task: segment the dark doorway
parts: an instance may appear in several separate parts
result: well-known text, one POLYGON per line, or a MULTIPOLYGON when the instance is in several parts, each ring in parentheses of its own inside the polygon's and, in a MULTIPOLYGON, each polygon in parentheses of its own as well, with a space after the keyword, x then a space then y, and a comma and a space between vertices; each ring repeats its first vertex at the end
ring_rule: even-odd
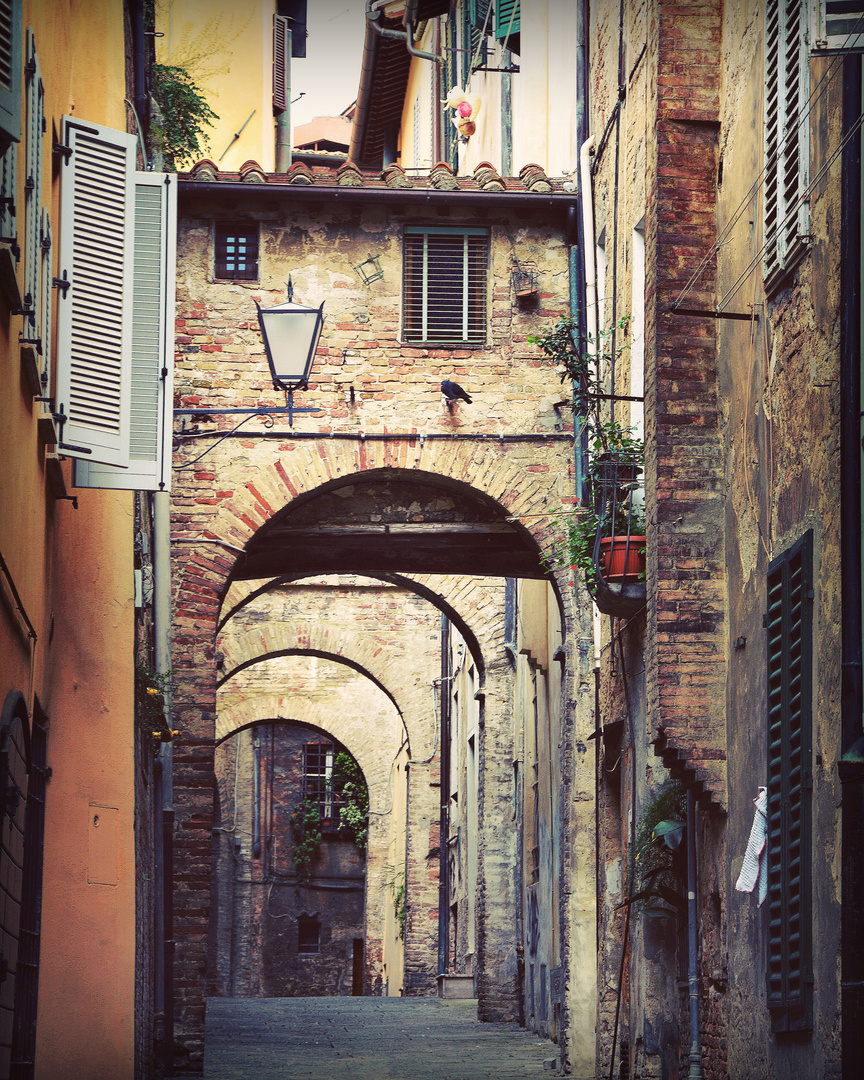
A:
POLYGON ((353 943, 352 996, 363 996, 364 950, 364 943, 362 938, 354 938, 353 943))

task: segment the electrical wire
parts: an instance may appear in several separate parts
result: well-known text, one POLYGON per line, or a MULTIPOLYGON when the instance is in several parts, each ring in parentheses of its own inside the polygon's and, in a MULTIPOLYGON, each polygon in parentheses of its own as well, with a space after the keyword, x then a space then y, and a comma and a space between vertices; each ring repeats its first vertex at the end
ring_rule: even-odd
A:
MULTIPOLYGON (((729 235, 763 184, 766 176, 786 151, 788 142, 798 136, 799 129, 808 123, 814 107, 829 89, 830 81, 842 67, 843 54, 841 50, 833 57, 827 69, 808 98, 807 107, 802 113, 797 125, 789 130, 783 142, 779 144, 777 150, 767 161, 731 218, 709 249, 674 302, 674 307, 678 306, 689 293, 719 249, 726 242, 729 235)), ((863 16, 846 38, 844 48, 848 47, 853 38, 857 38, 864 26, 863 16)))

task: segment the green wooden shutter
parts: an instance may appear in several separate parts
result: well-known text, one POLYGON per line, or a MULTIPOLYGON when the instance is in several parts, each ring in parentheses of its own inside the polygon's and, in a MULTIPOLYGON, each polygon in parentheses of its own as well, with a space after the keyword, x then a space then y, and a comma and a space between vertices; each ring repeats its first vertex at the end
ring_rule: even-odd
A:
POLYGON ((465 53, 463 53, 463 74, 462 79, 463 87, 467 87, 473 64, 482 65, 486 64, 486 36, 492 34, 494 27, 491 11, 491 0, 465 0, 463 8, 464 20, 464 30, 463 37, 465 53))
POLYGON ((812 1010, 811 904, 811 801, 812 779, 811 749, 812 639, 812 531, 770 564, 768 578, 768 840, 768 941, 767 974, 768 1003, 775 1031, 801 1031, 810 1029, 812 1010))
POLYGON ((131 333, 134 202, 134 168, 136 141, 133 135, 64 116, 63 139, 71 152, 62 164, 59 276, 70 283, 58 296, 56 404, 66 420, 62 423, 59 449, 64 454, 127 468, 129 461, 129 417, 131 386, 131 333))
POLYGON ((495 38, 502 40, 508 37, 512 38, 520 33, 521 0, 496 0, 495 19, 495 38))
POLYGON ((79 460, 75 462, 75 486, 141 490, 170 490, 172 446, 175 260, 176 246, 176 174, 138 172, 135 179, 135 241, 132 328, 132 351, 129 468, 118 468, 79 460))
POLYGON ((41 217, 40 238, 41 258, 40 262, 41 324, 41 333, 42 351, 40 375, 44 394, 50 394, 51 380, 51 367, 53 298, 52 239, 50 216, 47 209, 43 208, 41 217))
POLYGON ((765 86, 763 219, 764 243, 763 274, 767 289, 773 288, 806 252, 809 241, 809 203, 804 200, 809 181, 809 85, 808 9, 807 0, 765 0, 765 86))

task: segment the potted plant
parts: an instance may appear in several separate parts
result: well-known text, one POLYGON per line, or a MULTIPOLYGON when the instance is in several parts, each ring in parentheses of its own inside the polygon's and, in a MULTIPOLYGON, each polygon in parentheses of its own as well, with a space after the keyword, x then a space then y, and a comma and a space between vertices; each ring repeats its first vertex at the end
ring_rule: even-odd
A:
MULTIPOLYGON (((591 506, 580 510, 572 519, 559 520, 560 532, 555 544, 555 565, 569 565, 585 574, 589 589, 597 583, 598 567, 604 581, 624 584, 644 580, 646 539, 643 502, 641 496, 644 465, 644 443, 634 432, 634 428, 613 418, 605 388, 604 376, 614 354, 605 345, 618 332, 625 333, 629 324, 625 318, 612 330, 599 333, 596 349, 578 348, 573 320, 562 319, 548 334, 530 337, 556 367, 562 380, 572 380, 574 413, 588 437, 591 506)), ((626 349, 626 345, 613 350, 616 357, 626 349)))

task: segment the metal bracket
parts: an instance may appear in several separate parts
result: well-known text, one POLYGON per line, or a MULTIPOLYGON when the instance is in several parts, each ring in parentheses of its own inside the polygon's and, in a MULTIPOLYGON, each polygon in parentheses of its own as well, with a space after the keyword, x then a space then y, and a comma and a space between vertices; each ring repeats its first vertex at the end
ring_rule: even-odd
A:
POLYGON ((67 277, 67 273, 64 269, 62 277, 54 277, 52 280, 52 286, 61 290, 64 298, 71 284, 67 277))
POLYGON ((56 155, 62 155, 67 163, 74 152, 72 148, 66 145, 55 142, 52 147, 52 153, 56 155))
POLYGON ((689 308, 676 308, 673 304, 664 310, 662 314, 717 319, 723 319, 743 321, 759 321, 759 316, 756 312, 748 313, 726 312, 689 308))

